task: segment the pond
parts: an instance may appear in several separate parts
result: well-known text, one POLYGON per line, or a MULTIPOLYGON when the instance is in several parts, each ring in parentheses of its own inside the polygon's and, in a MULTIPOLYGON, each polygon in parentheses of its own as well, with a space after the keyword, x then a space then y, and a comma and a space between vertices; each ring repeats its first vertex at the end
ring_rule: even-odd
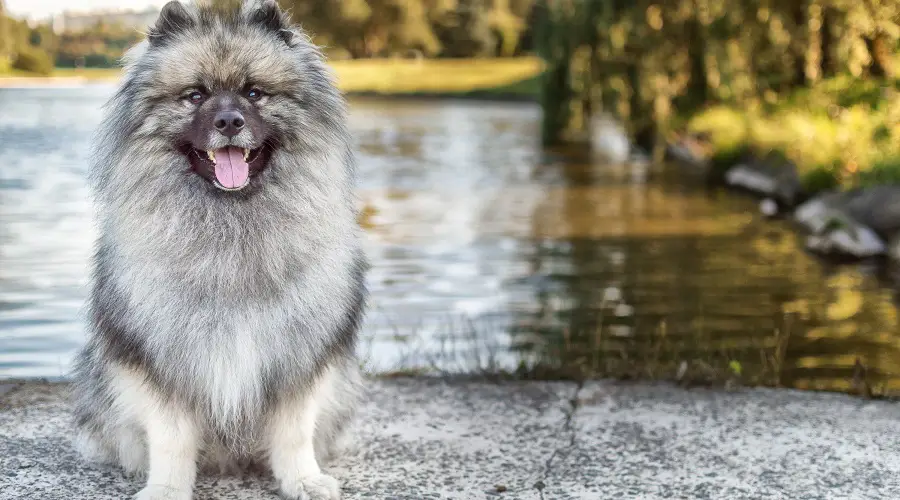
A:
MULTIPOLYGON (((760 220, 751 201, 706 190, 684 171, 667 165, 645 176, 583 156, 546 153, 538 145, 539 109, 528 104, 366 99, 351 102, 351 126, 358 143, 363 226, 372 267, 368 276, 372 298, 361 351, 371 371, 515 371, 533 377, 599 376, 734 380, 811 389, 853 390, 866 385, 877 394, 898 385, 898 323, 893 294, 867 266, 829 267, 802 252, 802 244, 786 224, 760 220)), ((85 295, 86 271, 94 235, 85 180, 89 140, 112 88, 104 84, 73 88, 0 90, 0 282, 0 377, 65 377, 72 355, 84 338, 81 309, 85 295)))

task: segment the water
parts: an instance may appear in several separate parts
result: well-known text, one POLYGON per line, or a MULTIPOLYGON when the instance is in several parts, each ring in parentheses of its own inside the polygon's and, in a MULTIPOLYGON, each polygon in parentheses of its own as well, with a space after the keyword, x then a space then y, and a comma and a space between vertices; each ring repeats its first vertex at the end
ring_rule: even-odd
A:
MULTIPOLYGON (((372 370, 426 369, 459 370, 526 368, 531 375, 586 373, 604 375, 724 379, 739 372, 741 379, 804 388, 852 390, 854 381, 867 381, 876 392, 894 388, 898 369, 897 315, 891 292, 865 267, 828 268, 799 250, 798 239, 782 225, 758 220, 749 201, 705 192, 679 170, 668 167, 643 180, 620 167, 543 152, 537 145, 539 111, 530 105, 366 100, 352 102, 351 127, 358 141, 366 245, 373 267, 369 275, 373 306, 365 324, 362 350, 372 370)), ((86 267, 94 236, 85 184, 87 145, 111 87, 99 85, 72 89, 0 89, 0 311, 0 377, 58 377, 65 374, 73 353, 85 338, 79 311, 85 295, 86 267)))

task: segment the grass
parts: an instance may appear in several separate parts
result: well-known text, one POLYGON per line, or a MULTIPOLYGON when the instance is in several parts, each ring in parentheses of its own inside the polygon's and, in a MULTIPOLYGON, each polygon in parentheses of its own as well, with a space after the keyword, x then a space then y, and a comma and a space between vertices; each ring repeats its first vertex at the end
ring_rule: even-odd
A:
POLYGON ((839 361, 828 360, 828 355, 816 359, 804 354, 803 346, 808 342, 805 327, 797 322, 798 310, 784 309, 776 328, 750 335, 709 331, 699 321, 692 330, 671 331, 665 319, 655 324, 645 322, 625 337, 617 327, 617 319, 598 317, 579 326, 574 323, 562 328, 556 325, 545 328, 529 320, 509 331, 511 343, 501 342, 507 330, 469 319, 451 320, 426 342, 414 326, 404 335, 406 346, 404 360, 394 367, 378 371, 369 365, 372 337, 363 338, 370 344, 362 366, 369 375, 380 378, 431 377, 529 381, 567 381, 606 380, 671 383, 686 387, 781 387, 846 393, 873 399, 900 397, 900 385, 885 367, 848 353, 839 361), (792 353, 789 344, 800 350, 792 353))
POLYGON ((542 64, 539 58, 526 58, 409 60, 404 59, 335 61, 331 63, 336 73, 339 87, 346 92, 386 95, 477 95, 530 98, 537 94, 538 77, 542 69, 542 64))
MULTIPOLYGON (((480 96, 500 98, 531 99, 537 95, 542 63, 539 58, 523 57, 522 58, 413 60, 401 59, 338 60, 330 63, 336 74, 339 87, 348 94, 365 94, 391 96, 449 96, 472 97, 480 96)), ((117 69, 66 69, 60 68, 53 73, 53 77, 79 77, 94 81, 116 79, 121 72, 117 69)), ((0 77, 27 77, 42 78, 25 73, 8 71, 1 73, 0 77)))
POLYGON ((834 187, 848 187, 900 181, 900 92, 896 83, 885 84, 839 76, 780 99, 771 96, 744 109, 725 105, 711 107, 688 119, 687 130, 710 132, 713 144, 713 164, 715 168, 730 167, 736 158, 751 151, 761 154, 776 152, 790 159, 797 165, 806 188, 811 192, 834 187))
POLYGON ((117 68, 87 68, 83 69, 67 68, 57 68, 52 75, 55 77, 76 77, 83 78, 94 81, 95 80, 114 80, 119 78, 121 71, 117 68))

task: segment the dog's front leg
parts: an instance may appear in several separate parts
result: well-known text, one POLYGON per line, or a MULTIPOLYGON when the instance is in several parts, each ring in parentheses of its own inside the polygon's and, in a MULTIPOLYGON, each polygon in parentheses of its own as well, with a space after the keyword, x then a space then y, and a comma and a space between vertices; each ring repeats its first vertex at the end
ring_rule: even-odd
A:
POLYGON ((149 460, 149 468, 146 486, 137 495, 134 500, 191 500, 196 476, 198 447, 198 430, 192 416, 172 405, 160 404, 150 406, 150 411, 141 419, 146 432, 149 460))
POLYGON ((317 461, 314 446, 314 436, 317 419, 320 415, 321 393, 327 383, 328 376, 311 394, 297 396, 286 400, 279 405, 268 426, 269 458, 273 474, 280 484, 281 494, 289 500, 337 500, 341 498, 339 482, 335 479, 323 473, 317 461))

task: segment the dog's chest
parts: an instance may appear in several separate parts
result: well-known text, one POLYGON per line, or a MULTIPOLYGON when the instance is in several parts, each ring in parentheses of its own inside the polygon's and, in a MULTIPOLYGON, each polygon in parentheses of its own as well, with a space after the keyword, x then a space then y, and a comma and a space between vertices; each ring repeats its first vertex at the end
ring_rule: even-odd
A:
POLYGON ((267 392, 291 351, 287 341, 288 329, 283 314, 271 310, 268 315, 238 310, 231 313, 228 319, 217 320, 201 315, 190 317, 188 328, 164 320, 153 335, 153 349, 158 353, 167 353, 156 360, 169 380, 173 381, 199 405, 198 410, 218 425, 230 425, 253 417, 265 407, 267 392))
POLYGON ((222 335, 216 340, 206 342, 201 362, 196 365, 194 375, 197 394, 206 400, 212 415, 227 420, 237 418, 261 406, 266 383, 265 374, 269 366, 275 362, 274 358, 278 354, 270 349, 262 349, 252 332, 247 330, 244 324, 244 328, 236 329, 227 335, 222 335))

